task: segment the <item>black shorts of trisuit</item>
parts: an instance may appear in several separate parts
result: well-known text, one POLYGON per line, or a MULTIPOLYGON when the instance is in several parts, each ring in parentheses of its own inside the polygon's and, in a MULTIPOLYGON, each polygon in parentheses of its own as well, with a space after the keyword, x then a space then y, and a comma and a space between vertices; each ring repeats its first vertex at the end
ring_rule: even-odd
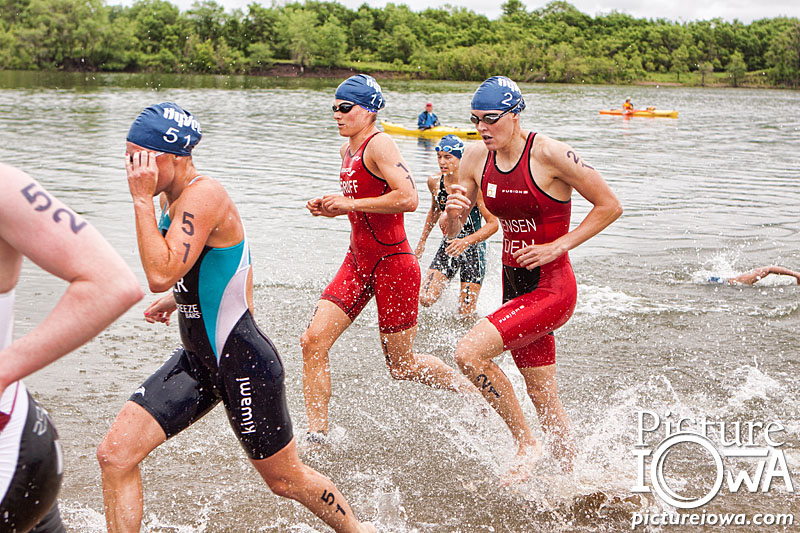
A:
POLYGON ((450 280, 455 276, 456 272, 460 271, 460 279, 461 283, 469 283, 482 284, 485 276, 486 265, 485 250, 485 243, 480 243, 468 246, 465 251, 456 257, 449 256, 445 251, 448 244, 447 239, 443 239, 437 252, 429 268, 441 272, 450 280))
POLYGON ((272 342, 258 328, 248 313, 247 318, 239 321, 228 337, 225 353, 218 363, 189 352, 183 347, 177 349, 165 364, 143 383, 129 399, 148 411, 160 425, 169 439, 198 420, 222 400, 235 434, 249 457, 258 460, 272 456, 286 446, 293 437, 292 427, 285 399, 284 372, 282 362, 272 342))
POLYGON ((56 498, 60 487, 63 469, 63 459, 57 432, 48 414, 27 392, 19 392, 27 396, 28 404, 26 419, 20 437, 16 467, 7 491, 0 504, 0 532, 23 532, 34 531, 38 533, 63 533, 64 529, 57 506, 56 498))

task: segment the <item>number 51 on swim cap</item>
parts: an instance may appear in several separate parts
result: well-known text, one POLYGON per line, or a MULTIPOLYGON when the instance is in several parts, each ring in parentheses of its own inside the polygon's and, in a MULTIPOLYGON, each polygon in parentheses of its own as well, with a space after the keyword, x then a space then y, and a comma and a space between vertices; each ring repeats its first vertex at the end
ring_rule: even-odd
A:
POLYGON ((192 114, 174 103, 165 102, 148 107, 140 113, 131 126, 127 136, 127 141, 147 149, 169 153, 181 156, 190 156, 193 148, 202 139, 202 131, 199 123, 192 114))

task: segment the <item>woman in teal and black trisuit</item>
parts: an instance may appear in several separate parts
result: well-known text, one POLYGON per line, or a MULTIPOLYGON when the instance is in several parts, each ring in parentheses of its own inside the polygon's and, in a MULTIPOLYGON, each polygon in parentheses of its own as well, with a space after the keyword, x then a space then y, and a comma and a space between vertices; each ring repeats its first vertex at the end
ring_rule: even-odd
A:
MULTIPOLYGON (((479 292, 484 279, 486 263, 486 240, 499 229, 497 218, 485 209, 483 199, 479 196, 477 204, 472 210, 462 230, 455 239, 449 240, 443 238, 435 257, 424 277, 420 297, 420 304, 426 307, 430 306, 439 299, 448 282, 459 270, 461 285, 459 311, 460 315, 469 315, 475 312, 479 292), (482 218, 486 219, 486 224, 482 226, 482 218)), ((463 141, 454 135, 443 136, 436 148, 440 174, 428 177, 428 187, 432 195, 432 202, 420 240, 415 251, 417 258, 421 259, 424 252, 426 240, 443 211, 449 187, 457 181, 456 173, 465 147, 463 141)))

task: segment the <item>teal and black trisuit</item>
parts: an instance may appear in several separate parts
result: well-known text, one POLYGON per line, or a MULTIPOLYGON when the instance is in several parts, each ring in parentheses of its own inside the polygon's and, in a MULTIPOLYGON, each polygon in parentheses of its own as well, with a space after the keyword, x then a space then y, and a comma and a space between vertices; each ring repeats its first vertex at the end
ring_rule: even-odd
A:
MULTIPOLYGON (((149 411, 169 438, 188 427, 222 401, 233 429, 245 451, 252 459, 264 459, 281 450, 293 438, 292 427, 285 399, 284 370, 278 352, 270 340, 257 326, 247 305, 247 280, 250 267, 250 251, 245 237, 239 244, 230 247, 220 248, 205 247, 192 268, 174 287, 182 345, 129 399, 149 411)), ((168 210, 165 205, 158 228, 165 234, 170 225, 168 210)))
MULTIPOLYGON (((429 268, 440 271, 450 280, 455 276, 456 272, 460 270, 460 282, 482 284, 485 275, 486 265, 486 241, 468 246, 458 257, 449 256, 446 252, 448 238, 443 238, 439 248, 429 268)), ((472 209, 462 229, 456 238, 462 238, 472 234, 481 228, 481 213, 476 204, 472 209)), ((444 183, 444 176, 440 176, 439 189, 436 198, 439 208, 443 213, 448 195, 444 183)))

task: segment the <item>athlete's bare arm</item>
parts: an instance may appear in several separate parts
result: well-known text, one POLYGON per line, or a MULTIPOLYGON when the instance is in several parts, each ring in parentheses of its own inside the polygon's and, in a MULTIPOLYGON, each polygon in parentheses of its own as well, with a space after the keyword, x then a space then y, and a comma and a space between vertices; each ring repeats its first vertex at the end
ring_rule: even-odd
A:
POLYGON ((189 271, 208 242, 211 234, 230 213, 228 209, 219 209, 229 204, 229 199, 223 187, 214 180, 202 178, 196 183, 182 191, 179 198, 170 209, 172 222, 166 236, 162 236, 158 227, 153 201, 158 175, 154 152, 141 151, 133 154, 132 162, 127 156, 125 160, 130 193, 133 198, 140 257, 150 288, 154 292, 165 292, 189 271))
POLYGON ((794 277, 799 285, 800 283, 800 272, 796 272, 780 266, 771 265, 769 266, 760 267, 731 278, 729 278, 728 283, 732 285, 743 284, 748 285, 752 285, 759 281, 770 274, 785 275, 794 277))
POLYGON ((538 134, 531 151, 531 166, 533 175, 539 187, 549 195, 559 200, 568 200, 573 188, 594 206, 578 227, 550 243, 527 246, 515 252, 514 256, 521 266, 532 269, 550 262, 599 233, 622 214, 622 207, 616 196, 602 177, 594 168, 585 163, 568 144, 538 134))
POLYGON ((445 235, 451 238, 456 237, 466 221, 472 207, 475 203, 480 189, 483 167, 488 152, 483 143, 475 143, 466 149, 456 174, 458 182, 452 186, 446 203, 444 215, 440 218, 440 225, 445 235))
POLYGON ((69 286, 55 306, 40 324, 0 352, 0 395, 6 386, 38 370, 87 342, 143 297, 142 291, 130 269, 93 226, 48 192, 32 178, 18 169, 0 164, 0 272, 2 281, 1 292, 8 292, 13 288, 18 277, 22 256, 26 257, 48 272, 68 282, 69 286))
POLYGON ((481 192, 478 189, 476 203, 482 215, 486 222, 475 232, 462 238, 457 238, 450 241, 445 251, 449 256, 456 257, 462 253, 470 246, 485 241, 499 230, 499 221, 485 206, 481 192))
POLYGON ((389 214, 415 211, 418 204, 418 196, 415 183, 406 163, 396 145, 389 135, 384 133, 380 133, 374 136, 364 151, 364 165, 371 172, 387 182, 392 191, 377 197, 356 199, 337 194, 323 196, 323 208, 332 213, 343 214, 352 211, 389 214))
POLYGON ((417 246, 415 250, 415 254, 420 260, 424 252, 426 242, 433 228, 439 219, 442 213, 439 207, 436 197, 438 193, 439 176, 433 175, 427 179, 427 185, 432 197, 431 205, 427 214, 425 224, 417 246))

